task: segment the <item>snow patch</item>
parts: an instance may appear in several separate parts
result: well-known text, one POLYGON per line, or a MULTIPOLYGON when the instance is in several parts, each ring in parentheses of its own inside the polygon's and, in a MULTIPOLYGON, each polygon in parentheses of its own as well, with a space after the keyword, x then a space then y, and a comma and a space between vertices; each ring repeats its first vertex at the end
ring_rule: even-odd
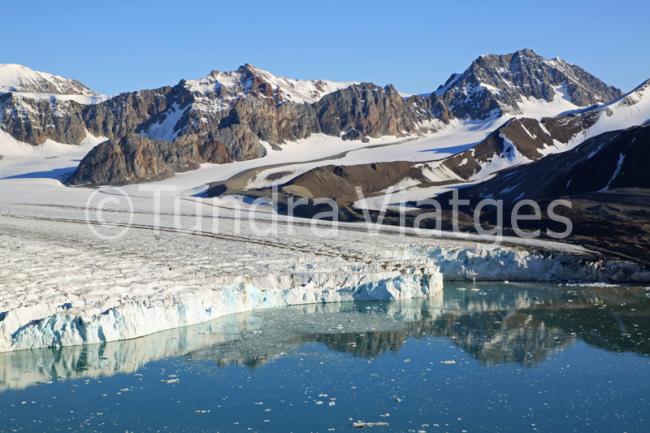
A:
POLYGON ((170 109, 165 113, 165 117, 157 123, 151 124, 143 134, 151 139, 163 141, 174 141, 177 137, 180 131, 181 130, 176 130, 176 126, 188 108, 181 109, 177 103, 174 103, 170 109))
POLYGON ((621 153, 618 158, 616 166, 614 171, 606 186, 599 191, 602 192, 608 191, 612 183, 619 175, 621 171, 625 157, 625 155, 621 153))
POLYGON ((505 134, 501 133, 500 136, 503 148, 500 154, 494 156, 481 165, 481 169, 477 173, 472 176, 471 180, 485 180, 497 172, 514 166, 531 162, 532 161, 519 152, 514 144, 505 134))
POLYGON ((520 110, 522 114, 515 117, 525 117, 539 119, 546 117, 553 117, 565 112, 572 111, 581 108, 581 107, 573 103, 566 92, 566 85, 554 87, 555 93, 553 100, 549 102, 543 99, 537 99, 533 97, 527 97, 522 99, 518 104, 520 110))

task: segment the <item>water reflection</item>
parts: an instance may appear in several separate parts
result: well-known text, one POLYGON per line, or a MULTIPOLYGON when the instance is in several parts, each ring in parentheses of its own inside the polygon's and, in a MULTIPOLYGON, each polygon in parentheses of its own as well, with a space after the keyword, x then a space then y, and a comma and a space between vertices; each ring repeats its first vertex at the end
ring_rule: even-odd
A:
POLYGON ((149 362, 183 355, 191 360, 209 360, 223 366, 234 364, 256 367, 298 349, 306 343, 320 343, 332 350, 358 357, 373 358, 390 351, 398 351, 408 338, 445 337, 485 365, 511 362, 531 367, 578 340, 605 350, 650 354, 650 290, 644 288, 608 287, 601 288, 530 285, 477 284, 472 286, 448 285, 440 298, 396 303, 359 303, 312 305, 240 314, 196 326, 173 330, 134 340, 81 347, 12 352, 0 355, 0 391, 23 388, 36 384, 68 379, 110 376, 119 373, 133 373, 149 362))

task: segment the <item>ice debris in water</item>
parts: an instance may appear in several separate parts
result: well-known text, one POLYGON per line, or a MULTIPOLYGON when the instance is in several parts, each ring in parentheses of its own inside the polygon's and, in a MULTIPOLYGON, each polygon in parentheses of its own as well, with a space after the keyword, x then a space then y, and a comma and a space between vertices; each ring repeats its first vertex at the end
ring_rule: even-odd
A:
POLYGON ((381 421, 373 422, 356 421, 352 423, 352 427, 355 428, 359 428, 378 427, 384 427, 389 425, 388 422, 381 421))

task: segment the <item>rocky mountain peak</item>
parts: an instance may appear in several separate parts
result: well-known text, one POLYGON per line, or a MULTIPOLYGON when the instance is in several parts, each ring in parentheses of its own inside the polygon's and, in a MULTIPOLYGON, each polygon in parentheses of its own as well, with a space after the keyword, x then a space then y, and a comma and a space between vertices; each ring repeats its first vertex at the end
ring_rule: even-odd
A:
POLYGON ((513 53, 502 55, 489 54, 481 56, 474 60, 466 71, 461 74, 453 74, 432 96, 438 117, 450 117, 480 119, 486 118, 497 113, 526 114, 526 104, 557 104, 559 109, 584 107, 600 103, 606 103, 621 96, 621 90, 606 84, 581 68, 558 58, 547 59, 529 49, 523 49, 513 53))
POLYGON ((272 75, 271 73, 262 69, 257 67, 250 63, 245 63, 239 66, 237 70, 238 73, 243 74, 249 76, 258 76, 260 77, 264 75, 272 75))
POLYGON ((186 85, 193 92, 204 95, 212 93, 224 97, 237 98, 248 96, 259 98, 271 98, 277 103, 293 102, 298 103, 314 103, 327 94, 351 86, 354 82, 338 82, 323 80, 303 80, 280 77, 249 63, 247 63, 230 72, 211 71, 207 77, 197 80, 187 80, 186 85))
POLYGON ((99 95, 78 81, 47 73, 36 71, 26 66, 15 64, 0 64, 0 93, 16 92, 27 93, 41 93, 59 95, 74 95, 97 96, 99 95))

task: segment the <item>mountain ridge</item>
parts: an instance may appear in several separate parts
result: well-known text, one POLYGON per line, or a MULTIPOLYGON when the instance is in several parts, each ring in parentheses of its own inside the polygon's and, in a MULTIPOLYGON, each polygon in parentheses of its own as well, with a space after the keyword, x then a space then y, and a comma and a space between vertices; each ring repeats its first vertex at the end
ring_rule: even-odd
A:
MULTIPOLYGON (((347 165, 325 165, 308 170, 278 186, 281 193, 303 197, 335 197, 341 207, 350 208, 358 198, 354 186, 361 185, 366 196, 380 195, 389 188, 405 184, 412 189, 431 186, 463 185, 463 190, 473 188, 470 183, 484 181, 519 166, 525 172, 527 166, 555 155, 562 155, 582 145, 586 140, 650 123, 650 79, 629 93, 608 104, 541 119, 522 117, 512 118, 488 134, 485 138, 466 150, 440 160, 417 162, 402 160, 397 161, 347 165)), ((264 188, 256 190, 228 192, 234 194, 266 195, 264 188)), ((206 195, 222 194, 218 189, 210 189, 206 195)), ((497 192, 507 188, 503 187, 495 192, 495 196, 500 196, 497 192)))
MULTIPOLYGON (((219 163, 257 158, 267 153, 263 141, 273 146, 321 133, 349 140, 364 140, 368 137, 417 135, 438 131, 455 119, 483 119, 496 116, 516 116, 522 114, 581 108, 578 104, 589 104, 619 95, 620 91, 603 83, 581 69, 565 62, 545 59, 530 50, 521 50, 511 54, 482 56, 475 60, 466 71, 447 84, 445 92, 435 91, 428 96, 402 96, 394 86, 352 82, 340 83, 322 80, 301 80, 279 77, 248 63, 231 72, 212 71, 199 80, 180 80, 176 85, 124 93, 102 100, 69 100, 37 98, 15 92, 0 94, 0 128, 18 140, 37 145, 47 140, 80 145, 88 136, 103 137, 112 142, 103 146, 120 146, 124 143, 136 143, 147 148, 152 159, 140 163, 159 167, 169 153, 160 149, 169 147, 155 142, 189 143, 198 150, 179 154, 199 156, 172 166, 192 167, 203 162, 219 163), (556 100, 558 85, 565 91, 559 105, 556 100), (132 138, 136 133, 145 139, 132 138)), ((101 166, 96 157, 103 155, 106 168, 116 164, 110 158, 121 153, 102 151, 89 154, 93 161, 82 160, 81 165, 101 166)), ((121 180, 147 180, 130 174, 121 180)), ((78 175, 72 178, 79 183, 87 182, 78 175)), ((126 167, 135 167, 132 160, 126 167)))

